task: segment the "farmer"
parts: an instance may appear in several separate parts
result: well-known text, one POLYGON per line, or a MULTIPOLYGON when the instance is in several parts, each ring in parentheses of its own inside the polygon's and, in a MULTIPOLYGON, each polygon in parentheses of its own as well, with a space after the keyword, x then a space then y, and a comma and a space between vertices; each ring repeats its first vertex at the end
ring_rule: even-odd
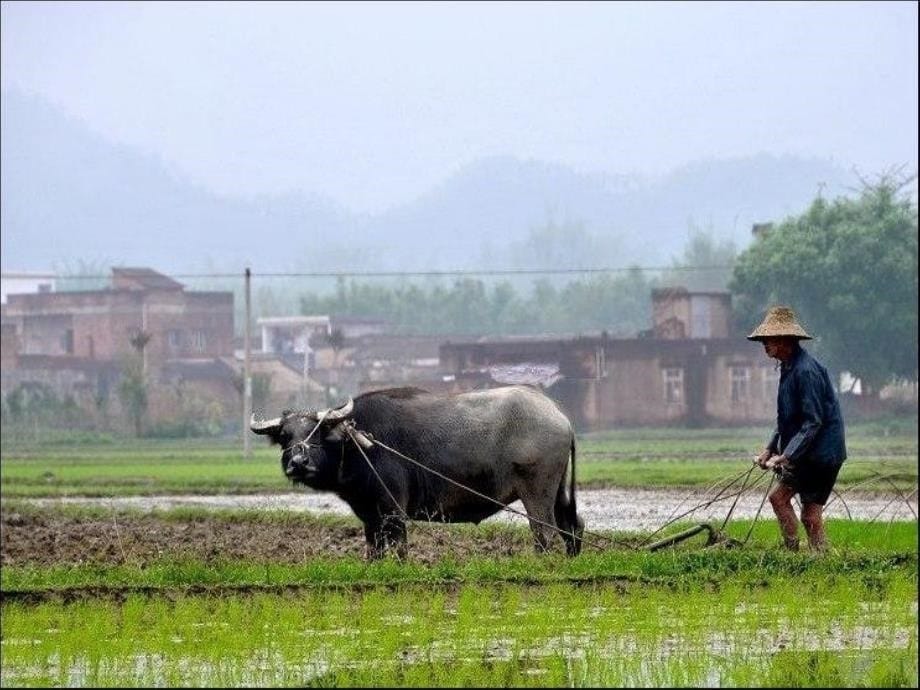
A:
POLYGON ((843 421, 834 387, 824 366, 801 347, 799 341, 812 339, 797 322, 793 310, 784 306, 775 306, 769 309, 762 323, 748 336, 749 340, 762 342, 767 356, 777 360, 781 370, 777 401, 777 424, 766 446, 754 462, 764 469, 772 469, 779 476, 779 482, 769 497, 780 526, 786 548, 796 551, 799 546, 797 517, 791 503, 792 496, 799 494, 802 506, 801 518, 812 550, 821 551, 826 549, 823 510, 846 455, 843 421))

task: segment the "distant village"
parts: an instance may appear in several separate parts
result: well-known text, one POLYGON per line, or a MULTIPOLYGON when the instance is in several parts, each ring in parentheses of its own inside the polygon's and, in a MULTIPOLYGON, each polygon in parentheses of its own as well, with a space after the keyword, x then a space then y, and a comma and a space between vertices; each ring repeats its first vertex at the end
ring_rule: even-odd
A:
MULTIPOLYGON (((329 407, 368 390, 410 385, 436 392, 452 393, 519 383, 538 386, 559 402, 581 431, 643 425, 692 426, 766 424, 773 422, 779 373, 761 349, 730 329, 731 295, 726 292, 690 292, 682 287, 653 290, 651 328, 628 338, 600 334, 565 337, 503 337, 468 339, 394 334, 385 320, 328 314, 263 317, 254 321, 250 346, 254 413, 274 417, 284 409, 329 407)), ((123 423, 125 412, 118 385, 130 360, 141 367, 146 388, 145 417, 150 426, 175 423, 185 417, 206 418, 227 431, 239 428, 243 406, 244 341, 235 331, 233 292, 190 291, 181 283, 150 268, 115 267, 106 289, 55 292, 53 276, 14 274, 4 276, 0 391, 6 400, 16 391, 50 394, 85 413, 85 428, 100 429, 123 423)))

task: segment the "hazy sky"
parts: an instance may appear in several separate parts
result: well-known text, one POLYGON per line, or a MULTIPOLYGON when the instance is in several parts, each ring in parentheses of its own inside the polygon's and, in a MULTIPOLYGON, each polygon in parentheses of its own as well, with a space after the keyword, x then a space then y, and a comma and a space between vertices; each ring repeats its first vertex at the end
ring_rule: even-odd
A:
POLYGON ((107 137, 157 155, 190 178, 220 193, 249 195, 297 190, 326 194, 355 211, 373 211, 413 199, 468 162, 487 155, 508 155, 563 163, 582 171, 659 174, 691 160, 740 156, 761 152, 826 157, 869 174, 899 163, 918 168, 918 7, 915 2, 514 3, 124 3, 2 2, 2 88, 15 87, 47 98, 107 137))

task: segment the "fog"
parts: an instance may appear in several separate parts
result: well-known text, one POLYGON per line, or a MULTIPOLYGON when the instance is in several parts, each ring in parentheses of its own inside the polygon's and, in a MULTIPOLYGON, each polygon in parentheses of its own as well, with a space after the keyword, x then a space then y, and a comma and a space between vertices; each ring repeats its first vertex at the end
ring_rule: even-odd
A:
POLYGON ((813 353, 848 389, 848 414, 908 413, 916 438, 917 284, 918 4, 914 2, 464 2, 456 3, 180 2, 2 2, 0 49, 0 292, 4 357, 0 389, 4 427, 21 430, 23 444, 62 424, 81 431, 174 437, 249 434, 246 404, 273 416, 283 409, 329 407, 371 388, 412 384, 445 392, 521 381, 541 385, 574 416, 579 430, 630 424, 773 424, 772 371, 764 367, 759 347, 744 340, 772 304, 790 304, 815 339, 813 353))
POLYGON ((2 11, 2 88, 40 96, 106 139, 156 157, 166 168, 218 195, 249 198, 269 194, 293 193, 325 196, 350 212, 371 214, 413 202, 465 166, 485 157, 506 156, 563 165, 578 173, 648 180, 695 161, 767 154, 821 159, 868 174, 896 164, 917 168, 917 4, 905 2, 739 3, 57 3, 3 2, 2 11))

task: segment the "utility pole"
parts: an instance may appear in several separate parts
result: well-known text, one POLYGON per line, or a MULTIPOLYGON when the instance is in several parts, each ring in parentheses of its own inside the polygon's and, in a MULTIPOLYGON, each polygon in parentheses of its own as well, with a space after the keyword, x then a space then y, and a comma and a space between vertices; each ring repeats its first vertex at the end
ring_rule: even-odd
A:
POLYGON ((303 332, 303 341, 304 359, 302 385, 302 408, 306 410, 309 406, 309 390, 308 386, 309 376, 309 355, 311 351, 309 343, 309 329, 305 324, 303 332))
POLYGON ((148 358, 146 346, 148 339, 149 341, 148 324, 148 309, 147 295, 142 295, 142 321, 141 336, 144 340, 141 350, 142 356, 142 372, 145 382, 147 377, 148 367, 148 358))
POLYGON ((250 421, 252 410, 252 392, 250 362, 251 350, 251 272, 248 266, 245 270, 245 314, 244 337, 244 390, 243 449, 245 458, 251 458, 250 421))

